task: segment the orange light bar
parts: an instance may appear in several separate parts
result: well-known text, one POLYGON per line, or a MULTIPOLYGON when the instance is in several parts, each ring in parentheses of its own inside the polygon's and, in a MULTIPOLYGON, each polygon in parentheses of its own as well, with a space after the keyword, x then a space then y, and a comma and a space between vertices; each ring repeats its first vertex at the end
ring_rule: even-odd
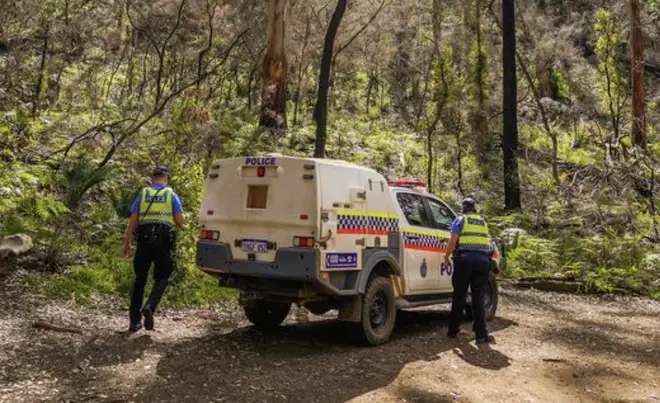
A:
POLYGON ((413 181, 399 180, 396 180, 392 181, 388 181, 388 185, 392 187, 408 187, 406 188, 415 187, 421 187, 426 188, 426 183, 425 183, 421 181, 413 181))

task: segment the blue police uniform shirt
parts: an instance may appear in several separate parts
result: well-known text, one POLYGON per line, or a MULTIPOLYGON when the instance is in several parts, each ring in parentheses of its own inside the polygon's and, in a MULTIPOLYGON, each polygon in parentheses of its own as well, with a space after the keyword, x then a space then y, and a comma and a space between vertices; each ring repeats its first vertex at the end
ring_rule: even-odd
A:
POLYGON ((464 225, 464 216, 459 216, 453 222, 450 230, 451 234, 455 234, 460 235, 464 225))
MULTIPOLYGON (((182 205, 178 196, 172 190, 172 199, 173 213, 176 214, 183 213, 182 205)), ((142 191, 140 191, 132 205, 131 210, 130 210, 132 214, 139 214, 140 206, 142 191)), ((150 187, 156 190, 162 189, 166 186, 160 183, 156 183, 150 187)))
MULTIPOLYGON (((456 234, 460 236, 462 230, 464 225, 464 216, 458 216, 452 224, 450 231, 451 234, 456 234)), ((460 237, 459 242, 457 250, 462 251, 472 251, 483 252, 483 249, 481 249, 477 246, 464 246, 460 245, 460 237)))

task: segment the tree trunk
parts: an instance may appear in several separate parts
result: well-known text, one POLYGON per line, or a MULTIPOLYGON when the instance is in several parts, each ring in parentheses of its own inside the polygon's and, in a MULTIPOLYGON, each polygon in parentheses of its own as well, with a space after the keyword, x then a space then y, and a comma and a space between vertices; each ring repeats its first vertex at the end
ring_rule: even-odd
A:
POLYGON ((482 177, 486 180, 489 170, 485 167, 488 163, 490 150, 490 145, 488 121, 488 110, 487 87, 486 76, 488 67, 484 49, 485 43, 483 32, 481 16, 484 8, 484 0, 476 0, 474 12, 474 33, 476 37, 477 56, 476 63, 474 67, 474 76, 476 88, 476 98, 477 108, 472 114, 472 128, 475 136, 474 140, 476 144, 477 156, 481 165, 482 177))
POLYGON ((457 157, 457 188, 460 194, 464 196, 463 183, 463 173, 462 162, 463 156, 461 140, 461 130, 457 129, 455 133, 456 140, 457 154, 456 159, 457 157))
POLYGON ((518 150, 517 105, 516 53, 515 20, 515 0, 503 0, 502 4, 503 46, 503 144, 505 199, 505 209, 510 210, 521 210, 521 205, 519 177, 517 157, 518 150))
POLYGON ((38 112, 40 104, 42 92, 42 87, 45 74, 45 68, 49 47, 50 23, 44 20, 42 23, 43 31, 43 42, 38 75, 37 76, 37 80, 35 84, 35 89, 33 98, 32 111, 32 117, 35 118, 38 112))
POLYGON ((265 57, 263 69, 262 105, 261 110, 260 125, 272 129, 285 129, 287 125, 286 116, 286 88, 287 66, 285 54, 285 37, 287 6, 288 0, 270 0, 269 7, 269 32, 268 49, 265 57))
POLYGON ((218 5, 216 1, 211 2, 207 1, 206 5, 208 34, 206 47, 199 53, 198 57, 198 61, 197 72, 198 82, 196 86, 197 90, 197 95, 198 100, 201 95, 201 91, 198 90, 202 80, 198 79, 201 77, 204 67, 204 61, 205 57, 212 48, 213 47, 214 33, 214 29, 213 22, 216 12, 218 5))
POLYGON ((645 108, 644 68, 644 47, 643 36, 640 18, 640 13, 639 0, 630 0, 631 26, 631 60, 633 100, 632 136, 635 145, 642 147, 645 145, 645 133, 646 129, 645 108))
POLYGON ((298 126, 298 117, 300 100, 302 88, 302 84, 304 79, 304 74, 307 68, 307 64, 305 62, 306 50, 310 33, 311 23, 309 15, 307 13, 303 44, 300 57, 298 64, 298 71, 295 92, 294 103, 294 107, 293 126, 298 126))
POLYGON ((332 58, 335 39, 338 29, 347 7, 347 0, 338 0, 332 17, 327 29, 325 39, 321 65, 320 69, 317 101, 314 113, 314 119, 317 125, 316 136, 316 141, 314 155, 315 158, 325 158, 325 152, 327 126, 328 98, 332 58))
POLYGON ((374 79, 372 74, 370 71, 369 75, 367 87, 366 100, 366 115, 369 115, 370 113, 371 96, 373 87, 374 85, 374 79))
MULTIPOLYGON (((433 68, 433 62, 435 61, 439 67, 441 77, 437 77, 435 103, 435 113, 432 119, 428 122, 427 133, 427 185, 428 191, 432 193, 434 190, 435 162, 434 147, 434 139, 437 126, 441 119, 448 94, 448 90, 444 76, 444 63, 440 47, 441 41, 442 7, 441 0, 434 0, 432 18, 433 23, 434 43, 433 55, 429 69, 429 73, 433 68)), ((427 85, 429 81, 429 77, 427 74, 427 85)))
MULTIPOLYGON (((394 110, 398 112, 404 121, 408 122, 410 118, 409 113, 409 99, 408 90, 411 79, 414 75, 414 70, 411 66, 411 53, 412 49, 411 45, 414 41, 415 32, 412 26, 406 23, 392 33, 396 46, 396 52, 393 60, 390 64, 391 77, 390 82, 391 104, 394 110)), ((402 21, 406 21, 409 17, 404 2, 399 2, 399 8, 397 18, 402 21)))

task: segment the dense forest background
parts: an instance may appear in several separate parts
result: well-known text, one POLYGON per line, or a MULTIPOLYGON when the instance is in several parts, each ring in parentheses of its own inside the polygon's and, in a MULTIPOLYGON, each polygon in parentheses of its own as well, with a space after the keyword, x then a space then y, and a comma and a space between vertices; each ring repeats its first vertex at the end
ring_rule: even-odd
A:
POLYGON ((389 178, 425 179, 432 191, 455 205, 466 194, 475 194, 495 233, 509 242, 508 276, 574 278, 591 291, 635 290, 660 299, 660 241, 656 198, 660 160, 660 1, 527 0, 507 1, 515 7, 516 40, 515 69, 503 69, 502 3, 498 0, 252 0, 229 2, 218 0, 27 0, 5 2, 0 17, 0 235, 27 234, 36 245, 25 256, 9 258, 9 266, 28 274, 23 277, 39 295, 88 302, 99 295, 128 295, 132 279, 131 261, 121 257, 121 242, 130 204, 155 163, 169 166, 172 186, 181 197, 189 219, 177 245, 180 265, 168 303, 186 305, 211 303, 228 297, 211 280, 194 268, 196 220, 206 170, 212 159, 269 153, 342 159, 375 168, 389 178), (522 208, 505 209, 503 141, 511 131, 503 132, 503 75, 507 71, 517 72, 517 163, 522 208), (645 59, 632 61, 631 37, 635 31, 645 59), (646 117, 633 119, 634 101, 641 102, 646 117), (634 7, 640 6, 638 30, 633 29, 634 7), (641 80, 633 80, 636 65, 641 80))

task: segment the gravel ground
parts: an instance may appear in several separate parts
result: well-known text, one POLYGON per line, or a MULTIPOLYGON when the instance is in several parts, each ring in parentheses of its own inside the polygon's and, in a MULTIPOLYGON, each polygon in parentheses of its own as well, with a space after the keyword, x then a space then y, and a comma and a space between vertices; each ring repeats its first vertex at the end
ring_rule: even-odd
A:
POLYGON ((473 343, 468 323, 464 325, 465 332, 455 341, 445 339, 448 320, 447 305, 400 313, 392 340, 386 345, 374 348, 355 346, 342 323, 294 312, 280 329, 266 333, 248 325, 239 309, 231 305, 209 309, 163 311, 157 318, 157 331, 128 335, 122 332, 126 326, 126 312, 101 303, 94 309, 81 309, 69 304, 37 304, 11 285, 0 288, 0 402, 281 402, 433 402, 456 401, 547 402, 660 401, 660 302, 628 297, 590 297, 517 290, 511 287, 502 287, 499 315, 489 326, 497 344, 480 348, 473 343), (63 333, 32 328, 40 320, 71 328, 82 328, 82 334, 63 333))

